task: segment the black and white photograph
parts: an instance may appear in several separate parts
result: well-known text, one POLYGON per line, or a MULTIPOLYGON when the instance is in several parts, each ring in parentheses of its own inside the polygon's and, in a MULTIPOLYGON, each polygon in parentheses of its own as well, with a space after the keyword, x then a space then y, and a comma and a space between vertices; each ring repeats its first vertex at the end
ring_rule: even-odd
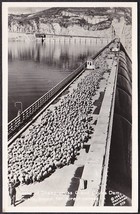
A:
POLYGON ((2 59, 3 65, 2 70, 3 108, 2 112, 3 138, 3 169, 3 212, 10 212, 65 212, 127 212, 138 211, 138 133, 137 120, 138 116, 137 85, 138 76, 137 65, 137 2, 131 2, 21 2, 2 3, 2 59))

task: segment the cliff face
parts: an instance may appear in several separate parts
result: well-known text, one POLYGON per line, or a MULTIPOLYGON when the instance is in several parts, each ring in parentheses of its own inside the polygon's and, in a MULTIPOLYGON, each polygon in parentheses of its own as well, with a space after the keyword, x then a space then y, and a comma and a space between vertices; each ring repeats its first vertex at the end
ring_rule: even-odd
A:
MULTIPOLYGON (((27 21, 22 22, 18 20, 12 20, 9 24, 9 32, 31 33, 39 32, 41 33, 60 34, 67 34, 65 35, 72 34, 81 35, 81 31, 86 31, 91 32, 100 30, 109 29, 111 25, 111 21, 109 20, 103 21, 96 24, 92 24, 87 21, 85 21, 85 19, 76 20, 72 20, 68 22, 65 20, 62 22, 54 20, 50 21, 48 20, 45 22, 44 20, 40 20, 37 22, 36 20, 32 19, 27 21)), ((98 19, 95 18, 93 19, 98 21, 98 19)))

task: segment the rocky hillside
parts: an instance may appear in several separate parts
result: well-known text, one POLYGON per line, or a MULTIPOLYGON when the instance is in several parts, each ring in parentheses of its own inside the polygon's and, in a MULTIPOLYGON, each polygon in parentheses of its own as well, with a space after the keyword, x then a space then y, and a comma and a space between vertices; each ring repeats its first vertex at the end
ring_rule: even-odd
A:
POLYGON ((23 14, 19 15, 9 14, 8 20, 8 24, 9 32, 33 33, 38 32, 48 33, 61 34, 71 34, 72 32, 75 34, 81 34, 79 30, 82 29, 89 32, 100 31, 111 28, 110 27, 113 19, 116 18, 118 21, 122 15, 123 16, 128 24, 131 24, 131 10, 128 8, 74 8, 49 8, 49 9, 39 12, 32 14, 23 14), (78 27, 78 29, 76 33, 75 30, 77 27, 78 27))

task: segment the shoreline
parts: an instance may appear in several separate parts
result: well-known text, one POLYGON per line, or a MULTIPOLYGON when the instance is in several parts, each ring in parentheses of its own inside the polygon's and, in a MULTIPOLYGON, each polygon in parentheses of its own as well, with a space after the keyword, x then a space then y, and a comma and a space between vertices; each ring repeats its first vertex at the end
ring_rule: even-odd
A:
MULTIPOLYGON (((110 37, 106 37, 98 35, 99 36, 91 35, 76 35, 72 34, 74 35, 69 34, 71 35, 66 34, 61 35, 57 34, 47 34, 46 33, 47 37, 42 39, 44 39, 44 41, 48 39, 52 39, 65 38, 72 39, 76 38, 81 39, 110 39, 110 37)), ((23 33, 17 32, 19 33, 15 32, 8 32, 8 41, 23 41, 34 40, 32 39, 36 40, 40 40, 41 42, 42 38, 37 38, 35 35, 35 33, 23 33)), ((96 35, 96 32, 95 33, 96 35)))

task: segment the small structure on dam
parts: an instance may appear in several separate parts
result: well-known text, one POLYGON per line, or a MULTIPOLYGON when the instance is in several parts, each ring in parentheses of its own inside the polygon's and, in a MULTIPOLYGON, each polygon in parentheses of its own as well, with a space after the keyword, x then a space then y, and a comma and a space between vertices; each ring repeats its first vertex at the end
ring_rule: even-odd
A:
POLYGON ((94 62, 92 58, 88 58, 87 61, 87 69, 91 69, 92 70, 93 69, 94 71, 95 67, 94 62))
MULTIPOLYGON (((124 197, 124 205, 131 205, 131 199, 131 131, 132 127, 131 108, 131 61, 122 45, 117 46, 116 40, 114 40, 105 47, 91 60, 87 60, 87 67, 86 62, 55 87, 30 106, 30 107, 21 113, 20 117, 16 118, 8 124, 9 135, 8 150, 8 176, 9 182, 12 176, 17 176, 21 183, 20 190, 17 194, 17 198, 21 200, 22 194, 32 196, 29 200, 23 200, 21 205, 17 203, 18 206, 47 206, 47 207, 54 206, 65 206, 86 207, 114 205, 111 201, 108 195, 108 191, 120 192, 124 197), (110 48, 119 48, 117 56, 110 48)), ((121 206, 122 198, 118 197, 117 206, 121 206)))

